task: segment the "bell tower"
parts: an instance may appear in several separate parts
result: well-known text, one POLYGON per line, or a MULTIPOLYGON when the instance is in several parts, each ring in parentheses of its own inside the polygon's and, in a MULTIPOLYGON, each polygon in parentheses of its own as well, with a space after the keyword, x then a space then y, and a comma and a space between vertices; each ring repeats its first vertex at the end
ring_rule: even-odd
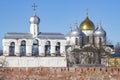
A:
POLYGON ((34 12, 33 16, 30 17, 30 32, 35 38, 39 33, 39 28, 40 18, 36 15, 36 11, 37 5, 34 3, 33 7, 32 5, 34 12))

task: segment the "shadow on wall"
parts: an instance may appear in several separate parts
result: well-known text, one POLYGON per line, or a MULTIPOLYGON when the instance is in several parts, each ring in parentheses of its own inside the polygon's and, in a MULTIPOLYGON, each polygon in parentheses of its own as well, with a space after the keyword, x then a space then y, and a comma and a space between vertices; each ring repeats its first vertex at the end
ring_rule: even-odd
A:
POLYGON ((0 56, 4 55, 3 54, 3 50, 0 50, 0 56))

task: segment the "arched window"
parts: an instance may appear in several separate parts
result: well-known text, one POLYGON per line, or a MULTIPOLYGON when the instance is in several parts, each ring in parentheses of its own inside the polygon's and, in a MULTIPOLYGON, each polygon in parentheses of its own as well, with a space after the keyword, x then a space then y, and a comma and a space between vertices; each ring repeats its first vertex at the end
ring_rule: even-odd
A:
POLYGON ((13 42, 11 42, 9 48, 9 55, 11 56, 15 56, 15 43, 13 42))
POLYGON ((75 38, 75 45, 78 45, 78 38, 75 38))
POLYGON ((57 42, 55 47, 56 55, 59 56, 60 56, 60 42, 57 42))
POLYGON ((26 51, 26 41, 22 40, 24 41, 21 41, 20 50, 20 54, 21 56, 25 56, 26 54, 25 55, 26 51))
POLYGON ((103 39, 99 38, 99 45, 101 48, 102 44, 102 40, 103 39))
POLYGON ((38 40, 34 39, 33 41, 32 52, 32 56, 38 56, 39 54, 39 44, 38 40))
POLYGON ((50 52, 51 46, 50 41, 47 41, 45 45, 45 54, 46 56, 50 56, 50 52))
POLYGON ((89 36, 87 36, 87 43, 89 43, 89 36))
POLYGON ((80 41, 81 46, 80 44, 81 48, 84 44, 84 37, 82 36, 80 40, 80 41))

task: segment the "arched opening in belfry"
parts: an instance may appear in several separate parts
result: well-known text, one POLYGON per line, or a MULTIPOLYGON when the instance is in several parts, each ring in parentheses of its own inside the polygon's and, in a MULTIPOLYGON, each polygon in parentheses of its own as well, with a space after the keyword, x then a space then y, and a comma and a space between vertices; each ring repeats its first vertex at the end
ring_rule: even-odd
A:
POLYGON ((25 56, 26 54, 26 41, 24 39, 22 42, 21 40, 20 49, 20 56, 25 56))
POLYGON ((57 42, 55 47, 56 55, 59 56, 60 56, 60 42, 57 42))
POLYGON ((38 40, 34 39, 33 41, 32 50, 32 56, 38 56, 39 54, 39 44, 38 40))
POLYGON ((9 56, 15 56, 15 42, 11 42, 9 48, 9 56))
POLYGON ((50 53, 51 45, 50 41, 47 41, 45 45, 45 56, 50 56, 50 53))

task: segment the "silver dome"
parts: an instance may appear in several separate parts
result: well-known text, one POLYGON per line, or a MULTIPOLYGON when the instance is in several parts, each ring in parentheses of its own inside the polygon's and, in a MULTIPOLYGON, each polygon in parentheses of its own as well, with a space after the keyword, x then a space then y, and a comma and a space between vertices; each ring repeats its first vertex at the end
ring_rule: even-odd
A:
POLYGON ((30 17, 30 23, 33 24, 39 24, 40 22, 40 18, 38 16, 34 15, 30 17))
POLYGON ((100 36, 106 36, 106 33, 102 27, 103 26, 98 26, 94 32, 94 36, 102 37, 100 36))
POLYGON ((76 25, 73 31, 72 29, 71 33, 70 31, 67 36, 72 37, 81 37, 83 35, 82 30, 81 32, 77 26, 76 25))

